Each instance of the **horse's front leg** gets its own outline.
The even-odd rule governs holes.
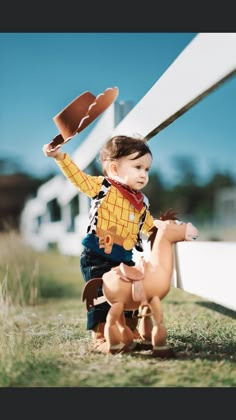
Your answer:
[[[152,314],[155,321],[155,324],[152,329],[152,333],[151,340],[153,348],[152,352],[153,356],[158,357],[166,358],[173,357],[174,354],[172,349],[168,346],[166,344],[167,333],[166,328],[164,324],[162,307],[160,300],[158,296],[154,296],[150,301],[150,305],[152,309]]]
[[[122,312],[119,320],[117,323],[119,329],[121,334],[121,340],[126,346],[126,350],[129,351],[133,350],[135,348],[136,344],[134,341],[134,336],[132,330],[127,326],[125,317],[123,311]]]
[[[118,322],[120,321],[124,308],[124,304],[121,302],[117,302],[113,304],[112,304],[110,309],[107,315],[104,331],[104,335],[106,339],[108,348],[107,349],[109,353],[117,353],[121,351],[126,347],[122,340],[124,338],[121,332],[118,327]]]

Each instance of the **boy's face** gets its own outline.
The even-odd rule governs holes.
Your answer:
[[[148,153],[136,159],[137,153],[134,153],[128,156],[123,157],[114,162],[114,166],[113,170],[112,177],[118,181],[125,184],[131,188],[138,191],[142,189],[147,185],[149,178],[148,174],[152,163],[152,156]]]

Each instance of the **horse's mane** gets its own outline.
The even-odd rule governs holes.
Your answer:
[[[163,214],[160,210],[160,215],[159,219],[163,221],[168,220],[180,220],[175,216],[179,213],[176,211],[175,211],[171,208],[170,208],[164,213]],[[151,243],[151,248],[152,248],[158,228],[154,226],[148,231],[152,233],[149,236],[147,241]]]

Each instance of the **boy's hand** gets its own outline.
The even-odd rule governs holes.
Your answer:
[[[54,158],[61,159],[61,161],[64,157],[64,153],[63,153],[60,151],[61,145],[59,145],[55,147],[53,147],[49,144],[45,144],[42,148],[43,153],[48,157],[52,157]]]

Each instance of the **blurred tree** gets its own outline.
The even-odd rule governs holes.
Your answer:
[[[166,190],[160,174],[158,172],[154,171],[150,171],[149,177],[149,181],[147,185],[142,191],[148,198],[150,202],[150,211],[153,216],[157,218],[159,217],[160,213],[160,211],[162,211],[166,210]]]
[[[48,174],[41,178],[38,178],[30,174],[24,173],[22,165],[13,158],[2,158],[0,160],[0,231],[8,230],[13,228],[18,230],[19,226],[20,215],[27,199],[35,196],[40,185],[52,178],[53,174]]]
[[[150,175],[150,179],[148,184],[143,191],[148,197],[150,201],[150,210],[154,217],[159,217],[159,212],[167,209],[170,207],[179,212],[179,219],[191,218],[194,221],[204,223],[212,220],[214,209],[214,201],[215,193],[220,189],[226,187],[232,187],[236,185],[233,175],[229,173],[217,173],[213,174],[209,181],[202,184],[199,178],[194,159],[190,157],[183,157],[176,156],[173,160],[173,165],[176,170],[176,182],[173,186],[166,188],[159,173],[153,172]]]
[[[196,168],[196,164],[194,158],[190,156],[180,156],[176,155],[178,156],[174,156],[172,160],[174,169],[176,170],[176,184],[187,186],[197,185],[198,181],[198,172]]]
[[[22,167],[21,163],[16,160],[16,158],[8,157],[1,157],[0,160],[0,174],[8,175],[9,174],[18,173],[22,172]]]
[[[202,219],[204,214],[209,216],[209,218],[213,218],[214,206],[214,201],[215,195],[217,191],[223,188],[230,187],[234,187],[236,184],[233,175],[229,173],[214,173],[208,182],[202,186],[201,191],[201,200],[195,208],[195,213],[198,218]]]

